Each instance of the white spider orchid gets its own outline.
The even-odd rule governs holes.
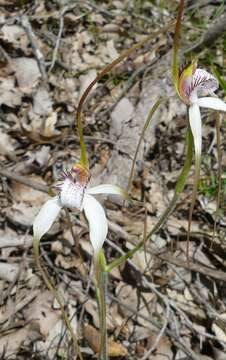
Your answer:
[[[55,186],[59,191],[58,196],[53,197],[45,203],[35,218],[33,225],[33,232],[35,240],[39,241],[44,234],[47,233],[56,219],[61,209],[64,208],[76,209],[84,212],[89,224],[90,239],[95,253],[96,255],[102,247],[107,235],[108,227],[105,211],[101,205],[92,195],[97,194],[106,194],[119,195],[128,200],[128,194],[119,187],[115,185],[105,184],[100,185],[90,188],[87,187],[90,177],[89,172],[79,164],[75,164],[72,168],[70,172],[63,172],[59,183]]]
[[[178,91],[179,95],[185,104],[189,105],[189,121],[191,129],[193,136],[195,149],[196,159],[200,162],[202,142],[202,127],[201,120],[200,107],[203,107],[221,111],[226,111],[226,103],[215,96],[214,92],[219,86],[217,79],[212,75],[206,71],[202,69],[197,68],[197,62],[193,62],[184,69],[181,73],[179,77],[178,84]],[[198,95],[211,95],[215,97],[198,97]]]
[[[187,245],[187,258],[189,262],[189,252],[188,245],[189,247],[190,230],[193,210],[194,208],[198,185],[200,175],[202,143],[202,125],[201,120],[200,107],[204,107],[220,111],[226,111],[226,103],[215,96],[214,92],[218,87],[218,82],[216,78],[205,70],[197,68],[197,62],[193,62],[183,70],[179,76],[177,86],[177,90],[180,97],[185,104],[188,105],[189,119],[190,126],[193,138],[195,153],[195,164],[194,185],[189,215]],[[198,95],[212,95],[212,97],[198,97]]]

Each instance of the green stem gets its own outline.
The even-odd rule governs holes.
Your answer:
[[[222,160],[221,143],[220,124],[220,115],[221,114],[217,113],[216,120],[216,125],[217,145],[217,150],[218,164],[217,183],[217,201],[216,212],[214,222],[213,234],[212,239],[212,243],[213,243],[217,227],[217,221],[219,214],[220,205],[221,201],[221,185],[222,165]]]
[[[36,264],[39,271],[47,287],[51,292],[56,299],[60,307],[63,318],[64,321],[67,328],[70,333],[74,346],[75,353],[77,354],[80,360],[83,360],[83,357],[79,347],[78,341],[73,331],[70,321],[65,312],[63,303],[57,291],[46,273],[42,267],[40,262],[39,243],[40,243],[39,239],[34,239],[33,242],[33,247]]]
[[[99,360],[108,360],[107,333],[107,324],[106,320],[107,314],[106,303],[107,285],[108,275],[106,271],[106,262],[103,250],[101,250],[96,258],[94,256],[95,278],[95,283],[97,300],[99,312],[100,326],[100,341],[99,356]]]
[[[189,126],[187,133],[187,150],[186,159],[182,170],[177,182],[174,195],[169,205],[159,220],[144,240],[140,241],[135,247],[122,256],[112,262],[105,267],[105,272],[109,272],[116,267],[117,267],[126,261],[127,259],[132,257],[134,253],[135,253],[143,246],[144,246],[146,241],[151,238],[152,235],[160,229],[170,215],[174,209],[177,202],[183,190],[191,167],[193,154],[193,139],[191,131]]]
[[[190,266],[189,253],[189,249],[190,235],[191,229],[192,217],[195,205],[195,203],[197,195],[198,186],[200,177],[201,159],[201,154],[196,154],[195,157],[195,167],[194,180],[192,196],[190,209],[189,210],[188,226],[187,235],[187,239],[186,252],[187,262],[188,266]]]
[[[101,271],[100,278],[100,326],[101,332],[100,353],[100,359],[103,360],[108,360],[107,339],[107,325],[106,318],[107,316],[106,303],[107,285],[108,275],[105,271]]]

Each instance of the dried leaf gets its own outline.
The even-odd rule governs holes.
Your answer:
[[[26,319],[30,321],[33,321],[38,327],[40,332],[44,337],[48,336],[52,328],[55,326],[59,319],[61,315],[61,311],[52,308],[53,300],[53,295],[48,291],[43,292],[43,290],[36,298],[33,302],[25,311]]]
[[[33,90],[32,89],[37,83],[41,76],[37,62],[33,59],[32,58],[20,57],[22,58],[17,58],[12,60],[12,63],[14,67],[15,73],[20,90],[21,90],[25,93],[29,93]]]
[[[17,264],[13,264],[0,262],[0,279],[2,279],[9,282],[13,282],[18,274],[19,272],[19,266]]]
[[[98,353],[99,351],[100,336],[99,333],[93,326],[89,325],[85,325],[84,328],[84,336],[87,341],[89,345],[95,353]],[[109,357],[111,357],[126,356],[128,353],[126,348],[120,344],[112,340],[108,340],[108,353]]]
[[[57,122],[57,114],[58,113],[54,112],[46,119],[45,124],[45,126],[43,132],[43,136],[47,138],[50,138],[59,134],[60,132],[55,129],[55,126]]]
[[[86,89],[90,84],[96,77],[97,73],[96,70],[92,69],[91,71],[90,69],[86,75],[81,75],[79,78],[80,84],[79,99],[80,99]],[[92,92],[97,86],[97,85],[96,83],[92,89]]]
[[[1,29],[0,37],[5,41],[6,41],[21,49],[23,49],[24,52],[26,52],[29,42],[26,34],[24,30],[21,26],[15,25],[4,25]]]
[[[2,105],[3,104],[13,108],[21,104],[22,93],[21,92],[18,88],[15,88],[15,82],[14,78],[10,77],[6,78],[0,78],[0,105]]]
[[[134,109],[133,105],[132,104],[128,98],[124,98],[119,101],[119,102],[114,109],[111,114],[111,118],[112,120],[111,125],[110,136],[114,138],[118,138],[121,135],[123,126],[131,119]]]
[[[15,360],[15,355],[23,343],[30,343],[33,339],[33,341],[38,338],[38,335],[31,331],[31,324],[29,324],[21,328],[20,328],[15,331],[13,331],[8,334],[4,336],[1,336],[0,341],[0,356],[3,358],[14,358]]]
[[[39,87],[33,97],[34,105],[33,109],[35,113],[41,116],[48,116],[52,111],[52,101],[50,97],[49,93],[45,87]]]
[[[14,148],[13,146],[11,137],[7,134],[2,132],[0,134],[0,154],[5,155],[13,155],[14,153]]]
[[[220,341],[226,342],[226,335],[225,331],[223,331],[221,327],[220,327],[215,323],[212,324],[212,329],[214,332],[216,336],[219,340]]]

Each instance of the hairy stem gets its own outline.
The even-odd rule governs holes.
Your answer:
[[[106,266],[105,271],[110,272],[114,268],[124,263],[127,259],[132,257],[142,246],[144,246],[145,242],[151,238],[151,236],[161,228],[174,209],[177,202],[183,190],[191,167],[193,154],[193,137],[189,126],[187,133],[187,148],[186,159],[182,170],[177,182],[174,195],[169,205],[162,215],[159,220],[148,235],[133,248],[124,255],[115,260]]]
[[[107,343],[107,332],[106,315],[107,317],[106,308],[106,304],[107,284],[108,275],[105,271],[101,271],[100,276],[100,325],[101,333],[100,352],[100,360],[107,360],[108,358]]]
[[[220,115],[221,114],[217,113],[216,120],[216,125],[217,145],[217,150],[218,164],[217,183],[217,198],[216,213],[214,221],[214,227],[213,229],[212,244],[214,240],[217,227],[217,221],[219,214],[220,205],[221,201],[221,185],[222,165],[222,160],[221,143],[220,124]]]
[[[69,319],[66,314],[63,303],[57,291],[49,278],[47,274],[41,266],[39,248],[39,243],[40,243],[39,239],[34,239],[33,244],[34,254],[37,267],[47,287],[51,292],[56,299],[60,307],[63,318],[64,321],[67,328],[70,333],[73,343],[75,352],[78,356],[80,360],[84,360],[80,350],[77,338],[74,333]]]
[[[97,302],[99,311],[100,329],[100,339],[99,356],[99,360],[108,360],[108,356],[107,325],[106,319],[107,313],[106,304],[107,286],[108,275],[106,271],[105,272],[106,266],[106,262],[103,250],[101,250],[98,255],[94,257],[94,261],[95,279],[94,283],[95,283]]]

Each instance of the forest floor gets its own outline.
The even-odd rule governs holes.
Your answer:
[[[0,359],[27,359],[46,360],[75,358],[69,334],[66,330],[58,304],[46,286],[36,267],[32,245],[32,224],[39,209],[49,197],[46,190],[57,180],[62,170],[68,169],[79,160],[80,152],[75,116],[79,100],[89,84],[104,67],[115,59],[126,49],[175,20],[178,1],[153,0],[105,1],[86,0],[82,1],[0,0],[0,250]],[[217,215],[215,235],[213,240],[214,221],[216,217],[219,167],[215,125],[217,114],[205,109],[202,113],[203,123],[203,150],[201,175],[191,228],[190,241],[190,267],[186,260],[186,245],[189,210],[193,186],[193,165],[184,191],[175,210],[161,229],[146,243],[146,247],[109,275],[107,328],[109,340],[109,356],[116,359],[169,360],[173,359],[226,360],[226,251],[225,235],[226,221],[223,211],[223,189],[220,194],[220,208]],[[130,193],[133,199],[145,202],[146,208],[123,204],[114,198],[99,198],[105,207],[109,223],[109,234],[104,246],[106,257],[109,262],[130,249],[151,230],[167,207],[175,189],[176,182],[185,161],[187,119],[186,108],[177,97],[170,75],[171,57],[174,28],[170,27],[167,32],[154,35],[150,42],[134,52],[101,79],[92,91],[83,109],[85,139],[88,151],[93,185],[107,182],[127,187],[134,153],[147,115],[153,103],[163,96],[167,98],[157,112],[140,148]],[[62,297],[73,328],[77,335],[84,359],[95,359],[99,344],[98,337],[99,322],[94,288],[89,274],[92,262],[92,252],[86,220],[82,212],[70,211],[70,220],[63,212],[48,233],[43,238],[40,245],[42,263]],[[199,42],[203,35],[225,12],[224,1],[188,1],[183,21],[182,44],[185,61],[191,58],[186,49]],[[209,46],[202,46],[198,53],[199,66],[210,71],[214,64],[223,80],[226,75],[226,40],[222,35]],[[223,119],[220,115],[222,140],[225,134]],[[221,87],[216,94],[223,99],[226,95]],[[225,183],[225,176],[222,170],[222,190]],[[223,156],[222,169],[226,166]]]

